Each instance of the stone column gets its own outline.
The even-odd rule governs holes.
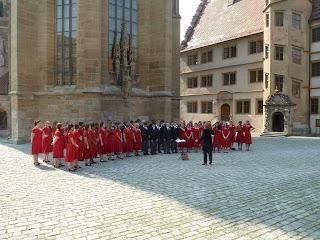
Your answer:
[[[39,82],[41,78],[40,73],[39,64],[43,59],[39,56],[38,47],[39,42],[38,29],[40,24],[42,24],[39,18],[39,12],[43,11],[42,4],[46,1],[34,1],[20,0],[11,2],[11,16],[12,16],[10,25],[11,33],[11,65],[10,73],[11,79],[10,91],[11,99],[11,110],[12,132],[12,141],[15,143],[19,143],[27,141],[30,139],[30,132],[33,127],[33,120],[38,117],[38,106],[37,101],[33,93],[39,90]]]

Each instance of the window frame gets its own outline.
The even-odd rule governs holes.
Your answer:
[[[249,69],[249,83],[258,83],[263,82],[263,69]],[[251,77],[254,75],[252,74],[255,73],[255,82],[254,80],[253,82]]]
[[[201,76],[201,80],[200,87],[203,88],[208,88],[213,86],[213,75],[211,74],[207,75],[203,75]]]
[[[189,89],[193,89],[198,88],[198,77],[188,77],[187,80],[187,88]]]
[[[240,100],[236,100],[236,114],[241,115],[247,114],[251,114],[251,99],[242,99]],[[245,110],[247,110],[245,104],[248,103],[248,111]],[[239,105],[240,106],[240,110],[239,107]],[[241,107],[240,105],[241,104]]]
[[[56,54],[55,59],[55,84],[60,86],[73,85],[77,85],[77,56],[78,34],[78,2],[73,0],[60,0],[61,5],[58,5],[60,1],[56,0],[55,3],[55,50]],[[73,15],[73,11],[75,8],[75,15]],[[62,12],[57,12],[59,8]],[[61,28],[61,32],[59,32],[60,26]],[[75,38],[72,37],[75,33]],[[66,15],[66,9],[68,10]]]
[[[319,113],[319,98],[315,97],[312,97],[310,100],[310,114],[313,115],[318,115]],[[313,104],[313,101],[316,101],[316,104]]]
[[[316,27],[312,28],[312,41],[313,43],[318,42],[320,42],[320,26],[318,27]]]
[[[263,40],[256,40],[252,41],[249,41],[249,47],[248,45],[249,51],[249,55],[252,55],[257,54],[263,52]]]
[[[270,26],[270,13],[268,13],[270,12],[266,13],[266,28],[269,28]]]
[[[292,96],[296,98],[301,98],[301,82],[299,81],[293,80],[292,83]],[[297,93],[295,93],[295,91],[293,90],[298,89]]]
[[[201,114],[212,114],[213,112],[213,102],[211,101],[201,101]],[[211,108],[209,108],[209,105],[211,105]],[[207,111],[204,111],[205,108]]]
[[[284,27],[284,20],[285,18],[284,11],[275,11],[275,26],[278,27]],[[282,17],[283,18],[278,18],[279,16],[280,14]]]
[[[263,99],[256,99],[256,115],[263,115],[263,109],[264,111],[263,104],[265,103],[263,103]],[[259,103],[262,103],[260,107],[260,104]],[[262,108],[262,111],[259,110],[261,110]],[[261,109],[259,108],[261,107]]]
[[[284,53],[285,51],[284,46],[279,45],[275,45],[275,60],[278,61],[284,61]],[[278,52],[278,50],[282,50],[282,52]]]
[[[301,65],[302,63],[302,49],[297,47],[292,47],[292,61],[293,63]],[[299,54],[294,54],[296,53],[301,53]]]
[[[190,66],[198,65],[199,63],[198,55],[196,54],[191,54],[193,55],[188,55],[187,58],[187,65]]]
[[[292,14],[292,24],[293,28],[297,30],[301,30],[302,22],[302,18],[301,14],[294,12]],[[299,18],[299,20],[298,20],[293,17],[298,16]],[[298,23],[298,25],[295,25],[295,23]],[[296,27],[297,26],[299,27]]]
[[[274,75],[275,81],[274,80],[275,85],[275,89],[278,89],[279,92],[283,92],[285,77],[284,75],[276,74]],[[281,88],[278,87],[280,82],[278,82],[278,80],[282,79],[281,86],[280,86]]]
[[[224,47],[223,50],[223,60],[234,58],[238,57],[237,56],[237,45],[231,45],[233,46]]]
[[[311,65],[311,76],[314,77],[319,77],[320,75],[320,62],[312,62]],[[316,70],[315,66],[319,66],[318,67]]]
[[[236,85],[237,83],[237,72],[225,72],[227,73],[222,73],[223,78],[222,81],[223,79],[223,84],[221,85],[226,86]],[[231,83],[231,75],[234,75],[234,83]],[[225,78],[226,75],[228,75],[228,83],[226,83]]]
[[[187,103],[187,113],[193,114],[198,113],[198,102],[196,101],[190,101],[188,102]]]

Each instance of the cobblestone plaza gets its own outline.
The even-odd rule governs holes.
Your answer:
[[[195,153],[190,155],[190,161],[180,161],[177,155],[158,155],[154,157],[140,157],[98,164],[89,168],[83,167],[80,171],[73,173],[55,169],[50,165],[43,165],[39,168],[34,167],[29,152],[30,145],[10,145],[4,142],[0,143],[1,160],[0,165],[0,239],[148,239],[223,239],[227,240],[238,239],[244,240],[248,239],[320,239],[320,140],[303,138],[273,139],[256,138],[251,152],[235,152],[214,154],[214,166],[202,166],[202,155]]]

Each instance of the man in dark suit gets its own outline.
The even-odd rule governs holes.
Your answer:
[[[149,130],[146,122],[144,122],[140,127],[142,139],[142,151],[144,155],[149,155],[149,140],[150,142]]]
[[[164,138],[165,124],[164,120],[161,120],[159,125],[158,126],[159,131],[158,146],[158,152],[161,153],[163,152],[161,151],[165,149],[164,142]]]
[[[153,155],[157,154],[157,147],[159,136],[159,131],[154,121],[153,120],[153,124],[149,126],[149,131],[151,150],[151,155]]]
[[[178,145],[176,141],[179,137],[180,130],[177,122],[176,121],[172,123],[171,126],[172,137],[171,148],[172,153],[178,153]]]
[[[166,123],[163,128],[164,145],[164,153],[166,154],[170,154],[171,152],[171,144],[173,139],[172,130],[169,123]]]

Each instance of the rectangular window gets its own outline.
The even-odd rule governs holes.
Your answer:
[[[212,51],[209,51],[207,54],[208,62],[212,62],[213,60],[213,55]]]
[[[196,102],[188,102],[187,105],[187,109],[188,113],[198,113],[198,103]]]
[[[212,87],[212,81],[213,77],[212,75],[208,75],[206,76],[202,76],[201,79],[201,87]]]
[[[292,16],[292,24],[295,29],[299,29],[300,31],[301,27],[301,15],[299,14],[293,13]]]
[[[197,77],[191,77],[193,78],[189,78],[187,79],[188,83],[188,88],[192,89],[193,88],[197,88],[198,86],[198,81]]]
[[[316,62],[318,63],[312,63],[312,76],[320,76],[320,62]]]
[[[320,27],[316,28],[313,28],[312,31],[312,42],[319,42],[320,40]]]
[[[265,59],[268,59],[269,57],[269,46],[267,43],[265,46]]]
[[[201,105],[201,113],[205,114],[212,113],[213,111],[213,103],[211,102],[202,102]]]
[[[262,99],[258,99],[256,102],[256,114],[258,115],[263,114],[263,100]]]
[[[188,57],[188,66],[195,65],[199,64],[198,63],[198,55],[191,55],[189,56]]]
[[[282,12],[275,12],[275,26],[281,27],[284,26],[284,13]]]
[[[250,83],[263,82],[263,70],[261,69],[257,70],[251,70],[249,71],[250,75]]]
[[[263,42],[262,40],[258,40],[260,41],[249,42],[249,54],[254,54],[259,53],[263,51]]]
[[[284,77],[283,75],[275,75],[275,87],[278,91],[282,92],[283,91]]]
[[[266,13],[266,27],[268,28],[270,24],[270,14],[268,13]]]
[[[237,114],[249,114],[250,112],[250,100],[240,100],[242,101],[238,101],[236,102],[237,110]]]
[[[284,47],[282,46],[276,46],[275,49],[276,54],[275,55],[275,60],[283,61],[284,55]]]
[[[201,55],[201,64],[206,64],[204,63],[212,62],[212,51],[207,52],[203,53]]]
[[[265,88],[268,89],[269,85],[269,74],[267,73],[265,73]]]
[[[77,44],[77,23],[76,19],[77,17],[76,4],[76,0],[61,0],[56,2],[56,77],[57,77],[56,81],[57,85],[72,85],[76,84],[77,69],[76,66],[77,58],[76,54]]]
[[[236,83],[236,73],[234,72],[230,73],[224,73],[223,76],[223,85],[227,86],[228,85],[235,85]]]
[[[233,58],[236,57],[237,53],[237,49],[236,46],[234,46],[230,47],[224,48],[223,55],[223,59]]]
[[[293,63],[300,64],[301,64],[302,53],[301,49],[297,48],[292,48],[292,59]]]
[[[292,83],[292,96],[297,97],[295,98],[300,98],[300,84],[301,86],[300,82],[294,81]]]
[[[319,114],[319,99],[317,98],[312,98],[311,101],[311,114]]]

